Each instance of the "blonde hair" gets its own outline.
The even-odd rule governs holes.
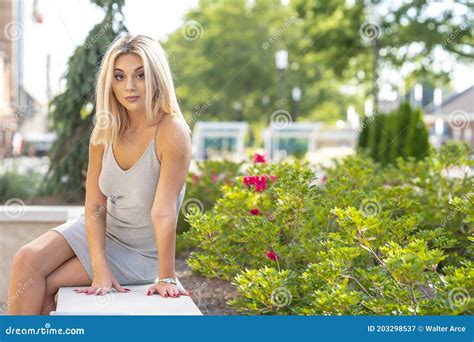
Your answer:
[[[124,34],[117,37],[112,43],[104,55],[98,74],[96,86],[96,103],[95,126],[92,133],[91,144],[107,144],[115,142],[124,132],[128,123],[127,111],[119,102],[115,96],[111,85],[115,61],[119,55],[132,53],[141,57],[144,65],[146,97],[146,117],[149,124],[158,123],[166,115],[176,115],[184,121],[190,134],[190,129],[181,111],[176,96],[172,76],[165,52],[159,43],[151,38],[143,35]]]

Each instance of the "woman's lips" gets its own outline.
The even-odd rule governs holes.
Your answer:
[[[136,102],[138,100],[139,96],[128,96],[124,98],[129,102]]]

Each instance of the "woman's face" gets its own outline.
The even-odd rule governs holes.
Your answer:
[[[145,111],[145,100],[146,94],[144,69],[142,60],[140,56],[132,53],[123,54],[116,58],[113,72],[112,87],[114,93],[119,102],[130,112]]]

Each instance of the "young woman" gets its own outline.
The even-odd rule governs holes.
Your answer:
[[[76,220],[54,228],[20,249],[14,257],[9,291],[8,314],[48,314],[55,309],[54,296],[61,286],[89,286],[77,291],[77,295],[103,295],[114,289],[120,292],[129,292],[122,285],[151,283],[158,277],[158,282],[148,289],[148,295],[156,293],[164,297],[177,297],[191,294],[175,281],[175,246],[177,218],[185,192],[185,181],[191,159],[191,147],[190,130],[178,106],[171,74],[165,53],[159,43],[148,37],[140,35],[134,36],[128,34],[119,37],[113,42],[104,57],[99,71],[96,89],[96,108],[95,125],[90,141],[86,186],[85,213]],[[27,282],[20,294],[16,290]]]

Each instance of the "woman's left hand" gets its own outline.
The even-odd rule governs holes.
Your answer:
[[[156,284],[152,286],[147,290],[147,294],[148,296],[157,293],[166,298],[168,297],[172,297],[176,298],[181,296],[179,295],[186,295],[191,297],[192,293],[185,290],[183,286],[178,283],[177,285],[171,284],[169,284],[161,282]]]

